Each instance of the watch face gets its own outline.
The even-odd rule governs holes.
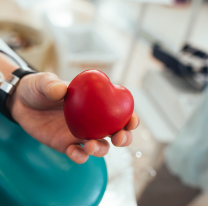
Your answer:
[[[0,83],[1,83],[5,80],[4,76],[0,71]]]

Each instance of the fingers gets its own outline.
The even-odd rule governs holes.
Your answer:
[[[101,139],[97,140],[90,140],[86,141],[83,149],[82,147],[77,145],[73,145],[69,146],[66,152],[67,156],[73,161],[79,164],[86,162],[89,156],[90,155],[98,157],[101,157],[107,154],[109,150],[110,146],[108,142],[104,139]],[[121,147],[129,146],[132,142],[133,136],[132,138],[132,134],[129,130],[135,129],[139,124],[139,119],[138,115],[134,112],[130,120],[126,126],[125,127],[126,130],[123,129],[111,136],[111,140],[114,146]]]
[[[138,115],[137,115],[134,111],[130,120],[127,124],[124,129],[119,131],[113,135],[111,136],[111,140],[113,144],[114,145],[118,147],[122,147],[129,146],[132,142],[133,137],[131,132],[128,130],[132,130],[135,129],[139,126],[140,120]]]
[[[90,155],[98,157],[102,157],[108,153],[110,145],[109,144],[105,139],[102,139],[98,140],[87,140],[85,144],[83,149],[80,145],[71,145],[67,148],[66,153],[66,154],[70,159],[78,164],[80,164],[84,163],[88,160],[89,156]]]
[[[137,112],[133,112],[132,116],[130,120],[125,127],[126,130],[131,130],[136,129],[139,125],[140,121],[139,116],[135,113]]]
[[[80,145],[71,145],[67,148],[66,153],[66,155],[73,161],[78,164],[82,164],[86,162],[88,160],[89,156]]]
[[[66,84],[61,81],[55,74],[46,72],[47,73],[40,73],[36,75],[36,87],[39,93],[40,93],[45,96],[50,100],[55,101],[59,101],[63,99],[67,92],[67,88]]]
[[[85,143],[84,148],[85,152],[90,155],[96,156],[97,157],[101,157],[107,154],[109,150],[110,146],[108,142],[104,139],[99,139],[101,140],[90,140]]]
[[[126,130],[120,130],[120,131],[114,134],[111,138],[111,140],[113,144],[114,145],[118,147],[122,147],[129,146],[131,144],[133,136],[132,138],[132,136],[131,132]]]

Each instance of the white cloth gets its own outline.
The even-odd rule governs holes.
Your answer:
[[[170,146],[167,152],[167,164],[170,170],[176,175],[180,177],[183,182],[191,186],[194,186],[202,189],[206,192],[208,192],[208,89],[205,93],[205,96],[197,109],[184,128],[182,129],[174,143]]]
[[[0,83],[4,81],[4,79],[5,79],[3,74],[2,73],[1,71],[0,73]]]
[[[13,57],[16,61],[19,61],[17,62],[21,65],[19,66],[27,66],[27,65],[14,51],[10,48],[8,46],[4,41],[0,39],[0,50],[1,50]]]
[[[104,157],[106,162],[108,174],[108,182],[106,190],[104,196],[99,205],[100,206],[135,206],[137,205],[136,200],[134,186],[134,169],[132,165],[132,159],[131,152],[127,149],[129,148],[122,147],[124,148],[118,148],[112,145],[111,140],[110,142],[109,138],[105,140],[107,140],[111,146],[108,154]]]

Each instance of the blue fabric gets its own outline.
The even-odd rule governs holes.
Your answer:
[[[67,156],[56,151],[38,142],[26,133],[21,127],[10,122],[0,114],[0,205],[11,206],[71,206],[94,206],[98,205],[102,198],[106,188],[107,180],[107,172],[105,162],[103,158],[90,157],[86,163],[79,165],[71,161]]]
[[[182,181],[188,185],[200,188],[208,192],[208,91],[206,91],[205,96],[196,110],[190,119],[178,135],[177,139],[174,142],[169,148],[167,152],[167,162],[168,166],[173,173],[181,178]]]

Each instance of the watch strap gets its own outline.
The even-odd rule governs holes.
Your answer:
[[[36,73],[36,71],[32,70],[27,67],[23,67],[21,68],[20,68],[16,70],[12,73],[14,75],[20,79],[24,77],[24,76],[29,74]]]
[[[10,113],[9,109],[7,108],[6,103],[8,96],[12,93],[11,91],[15,89],[18,83],[18,82],[13,80],[18,79],[20,79],[19,80],[25,76],[26,75],[36,73],[35,71],[31,70],[27,67],[25,68],[20,68],[14,71],[11,76],[15,77],[17,77],[10,80],[12,81],[7,81],[3,82],[0,88],[0,113],[1,113],[11,121],[15,123],[17,123],[13,118]],[[8,90],[8,92],[6,89],[2,89],[4,84],[8,86],[5,88],[11,87]]]
[[[11,121],[16,123],[16,122],[12,117],[10,113],[10,112],[6,106],[6,102],[9,95],[9,94],[4,91],[0,89],[0,113],[1,113]]]

